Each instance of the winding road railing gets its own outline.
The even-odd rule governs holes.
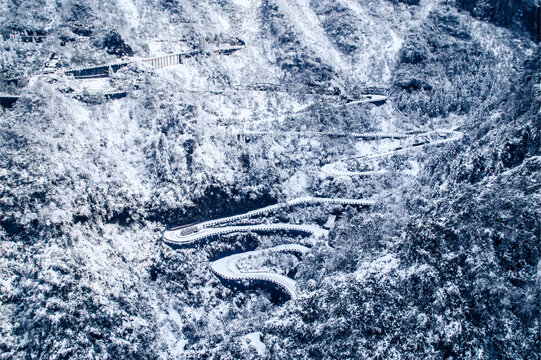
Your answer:
[[[411,136],[417,136],[438,135],[446,138],[432,141],[428,140],[416,143],[410,146],[397,148],[377,154],[363,155],[343,158],[331,163],[325,165],[321,167],[321,175],[328,177],[359,177],[386,174],[386,170],[353,171],[351,171],[338,169],[344,161],[353,160],[361,161],[373,160],[381,158],[389,157],[396,155],[430,146],[435,146],[459,140],[463,137],[463,133],[455,129],[450,130],[446,129],[440,129],[423,133],[419,133],[408,135],[403,135],[405,138]]]
[[[288,294],[290,298],[295,299],[297,296],[296,281],[286,276],[266,271],[244,271],[239,268],[238,262],[252,256],[256,256],[263,253],[274,252],[288,252],[303,255],[311,250],[307,247],[295,244],[286,244],[266,249],[258,250],[236,254],[219,259],[210,264],[211,269],[218,277],[231,281],[259,281],[272,283],[280,287]]]
[[[281,203],[264,207],[241,214],[207,221],[191,225],[171,229],[164,233],[163,241],[171,245],[189,245],[201,240],[216,236],[241,232],[262,232],[291,231],[309,234],[318,238],[328,237],[328,231],[316,225],[275,223],[274,224],[240,225],[226,225],[245,219],[266,214],[286,207],[304,204],[322,204],[326,203],[335,204],[369,206],[374,204],[372,200],[358,199],[328,198],[306,196],[294,199]],[[333,136],[348,136],[372,140],[387,139],[403,139],[418,136],[440,136],[444,139],[419,141],[409,146],[397,148],[381,153],[344,158],[332,163],[323,166],[320,173],[326,176],[368,176],[382,174],[386,170],[356,171],[345,171],[336,168],[340,162],[351,159],[364,160],[371,160],[390,156],[409,151],[459,140],[464,135],[457,129],[440,129],[431,131],[413,131],[405,134],[391,133],[344,133],[326,132],[319,134]],[[243,271],[238,268],[238,262],[252,255],[259,254],[264,251],[286,251],[304,254],[310,249],[300,245],[288,244],[265,250],[259,250],[231,255],[217,260],[210,264],[212,272],[221,278],[232,281],[270,282],[276,285],[293,299],[298,296],[295,280],[283,275],[264,271]],[[276,134],[280,132],[253,131],[248,133],[255,135]],[[284,132],[288,134],[300,134],[300,132]],[[305,132],[305,136],[313,133]]]
[[[374,204],[372,200],[360,199],[328,198],[313,197],[301,197],[281,203],[264,207],[241,214],[207,221],[188,226],[176,228],[164,232],[164,241],[171,244],[180,245],[185,245],[214,236],[227,233],[253,231],[274,231],[283,230],[307,232],[317,235],[319,232],[309,225],[274,224],[264,225],[232,226],[216,228],[213,227],[227,223],[231,223],[272,212],[285,207],[307,204],[321,204],[326,203],[344,205],[369,206]]]
[[[269,232],[284,231],[306,233],[314,235],[319,237],[327,235],[328,231],[319,227],[313,225],[301,224],[275,223],[273,224],[264,224],[237,226],[228,226],[216,228],[205,228],[199,229],[195,232],[186,234],[181,230],[171,231],[164,232],[164,242],[176,245],[182,245],[191,244],[198,241],[215,236],[241,232]]]
[[[242,130],[238,131],[233,131],[234,134],[248,136],[262,136],[269,135],[273,136],[280,135],[314,136],[344,137],[353,138],[358,138],[366,140],[372,140],[393,139],[398,140],[407,138],[413,136],[409,134],[397,133],[367,132],[365,133],[346,132],[324,131],[319,132],[315,131],[272,131],[250,130]]]

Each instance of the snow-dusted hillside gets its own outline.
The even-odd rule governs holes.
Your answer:
[[[163,0],[73,1],[32,0],[0,3],[1,93],[19,97],[12,108],[2,110],[0,121],[0,359],[143,359],[430,358],[539,358],[539,350],[540,131],[539,45],[530,36],[540,26],[531,17],[539,12],[539,0],[507,2],[414,0],[235,0],[227,1]],[[272,273],[296,288],[296,298],[287,302],[275,288],[223,280],[209,265],[227,256],[252,250],[271,249],[286,243],[311,249],[301,257],[258,251],[234,258],[237,272]],[[287,204],[223,225],[231,230],[179,249],[162,242],[165,229],[240,214],[276,203]],[[73,77],[73,69],[127,63],[96,80]],[[181,64],[158,68],[141,59],[183,53]],[[329,201],[285,202],[306,197],[370,200],[371,207]],[[122,93],[122,98],[103,97],[100,93]]]

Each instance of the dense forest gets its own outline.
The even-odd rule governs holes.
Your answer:
[[[128,0],[84,2],[73,0],[8,0],[0,5],[0,93],[18,100],[0,112],[0,359],[536,359],[540,358],[541,106],[540,0],[382,0],[222,0]],[[165,229],[233,215],[304,196],[372,200],[373,206],[304,203],[244,219],[243,224],[306,224],[328,229],[326,239],[295,232],[231,232],[180,248],[163,243]],[[302,244],[311,250],[302,256],[267,252],[247,257],[238,267],[247,272],[262,269],[295,279],[298,297],[289,299],[277,287],[225,282],[208,264],[225,256],[284,244]],[[75,69],[122,63],[98,80],[74,77]],[[167,54],[184,54],[179,65],[156,69],[141,60]],[[331,165],[348,176],[330,176],[322,170]],[[449,141],[437,132],[443,130],[461,135]],[[353,134],[397,134],[384,139]],[[367,101],[376,91],[385,101]]]

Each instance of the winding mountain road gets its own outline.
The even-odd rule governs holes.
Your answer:
[[[182,230],[170,231],[164,233],[164,242],[177,245],[184,245],[193,243],[208,238],[219,235],[243,232],[274,232],[283,231],[307,233],[318,237],[327,236],[328,231],[317,226],[304,224],[299,225],[284,223],[276,223],[274,224],[263,224],[239,226],[228,226],[216,228],[203,228],[193,233],[185,235],[182,234]]]
[[[342,176],[352,177],[356,176],[358,177],[380,175],[387,173],[386,170],[352,171],[342,170],[344,162],[350,160],[365,161],[378,159],[392,156],[424,148],[430,146],[435,146],[459,140],[463,137],[463,133],[457,130],[440,129],[427,132],[408,135],[403,134],[401,138],[405,138],[409,136],[425,136],[434,135],[442,137],[444,138],[442,139],[431,141],[425,141],[408,146],[397,148],[380,153],[343,158],[331,163],[325,165],[321,167],[321,175],[329,177],[344,177]],[[395,139],[400,137],[394,137]]]
[[[264,207],[241,214],[203,222],[193,225],[182,227],[172,229],[164,232],[164,241],[171,244],[180,245],[187,245],[206,238],[222,234],[241,232],[295,231],[313,234],[319,236],[326,233],[326,231],[318,227],[310,225],[277,224],[270,224],[239,226],[224,226],[216,228],[215,226],[239,221],[245,219],[269,213],[285,207],[307,204],[321,204],[326,203],[333,204],[346,205],[369,206],[374,204],[372,200],[358,199],[330,198],[312,197],[301,197],[281,203]]]
[[[261,255],[263,252],[266,256],[270,252],[286,252],[303,255],[311,250],[309,248],[301,245],[293,244],[287,244],[265,249],[252,251],[236,254],[219,259],[210,264],[211,270],[219,277],[227,280],[242,281],[252,281],[270,282],[280,287],[292,298],[297,298],[297,292],[295,280],[286,276],[266,271],[252,271],[240,270],[238,263],[243,260],[252,256]]]
[[[283,231],[304,233],[317,238],[328,238],[328,230],[315,225],[305,224],[289,224],[285,223],[238,225],[233,223],[249,218],[264,215],[287,207],[305,204],[329,204],[367,206],[373,205],[374,201],[363,199],[327,198],[306,196],[294,199],[281,203],[264,207],[241,214],[202,222],[165,231],[163,241],[170,245],[191,245],[199,241],[220,235],[244,232],[274,232]],[[373,154],[346,157],[320,167],[320,176],[324,177],[357,176],[370,176],[384,174],[386,170],[349,171],[344,169],[344,162],[348,160],[355,160],[359,162],[368,161],[387,157],[431,146],[435,146],[459,140],[463,137],[463,133],[455,129],[440,129],[428,131],[415,131],[407,133],[376,133],[306,132],[248,131],[243,133],[252,136],[286,134],[304,136],[315,135],[340,136],[372,140],[390,139],[399,140],[413,138],[412,144]],[[210,264],[211,270],[220,278],[232,281],[269,282],[278,286],[292,299],[296,298],[298,294],[294,280],[286,276],[266,271],[241,271],[238,263],[249,257],[263,252],[286,251],[304,254],[310,250],[306,247],[293,244],[287,244],[264,250],[258,250],[236,254],[219,259]]]

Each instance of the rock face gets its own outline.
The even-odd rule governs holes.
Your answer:
[[[541,175],[539,1],[325,0],[133,0],[92,2],[27,0],[6,2],[0,7],[2,58],[0,85],[2,105],[0,120],[0,359],[307,359],[539,359],[539,272]],[[222,268],[214,273],[210,264],[242,257],[247,252],[258,258],[235,260],[232,277]],[[172,248],[164,243],[164,232],[180,226],[174,246],[188,239],[189,246]],[[273,249],[302,247],[302,254],[273,257]],[[295,298],[286,302],[285,286]]]
[[[128,56],[132,56],[134,55],[133,51],[130,46],[125,43],[119,34],[113,32],[108,34],[104,37],[102,46],[107,53],[119,57]]]

